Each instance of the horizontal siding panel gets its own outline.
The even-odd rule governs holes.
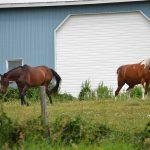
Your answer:
[[[61,75],[63,79],[62,86],[62,92],[66,91],[76,96],[78,95],[82,84],[85,80],[89,79],[93,88],[97,87],[99,83],[103,81],[105,85],[114,89],[115,91],[117,85],[116,78],[116,71],[119,66],[123,64],[137,63],[146,58],[150,57],[150,23],[143,15],[138,12],[132,13],[101,14],[89,15],[81,15],[71,16],[56,33],[56,69]]]

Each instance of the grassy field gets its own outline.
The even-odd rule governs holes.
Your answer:
[[[112,100],[96,101],[80,101],[76,100],[74,101],[67,102],[59,103],[61,102],[56,102],[52,105],[51,106],[48,102],[47,104],[48,118],[50,126],[54,121],[55,123],[56,118],[60,117],[63,115],[71,116],[72,117],[79,116],[88,123],[98,123],[106,125],[113,130],[114,130],[126,133],[134,134],[143,131],[146,125],[150,120],[150,101],[148,100],[144,101],[140,100],[122,101],[121,100],[117,101]],[[40,106],[40,102],[32,103],[28,107],[24,106],[20,106],[20,103],[17,101],[13,102],[8,102],[2,103],[2,108],[3,110],[7,115],[9,117],[14,121],[20,123],[18,124],[23,124],[28,120],[32,120],[39,117],[41,112]],[[51,148],[54,149],[91,149],[100,150],[120,150],[120,149],[124,150],[129,149],[127,150],[133,149],[132,144],[116,143],[109,142],[105,141],[106,142],[102,143],[101,147],[97,146],[93,146],[89,145],[90,146],[82,145],[82,144],[77,147],[76,145],[68,148],[68,147],[61,148],[59,147]],[[32,145],[33,147],[30,149],[37,149],[37,147]],[[29,149],[24,144],[25,148],[23,149]],[[49,148],[44,147],[44,150]]]
[[[59,103],[59,102],[52,104],[54,105],[47,104],[47,109],[48,113],[49,123],[53,122],[57,117],[63,114],[64,115],[75,116],[80,115],[83,119],[88,120],[91,122],[94,122],[106,124],[113,128],[123,131],[127,131],[132,132],[139,131],[143,130],[147,122],[150,121],[150,101],[145,101],[139,100],[133,101],[135,100],[127,101],[118,101],[107,100],[103,101],[75,101]],[[20,106],[20,103],[16,102],[8,102],[3,104],[3,108],[7,115],[14,120],[18,122],[23,122],[27,120],[30,120],[39,116],[40,116],[41,111],[40,107],[40,103],[33,103],[28,107],[24,106]]]

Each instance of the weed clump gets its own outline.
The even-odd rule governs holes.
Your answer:
[[[104,85],[102,81],[101,84],[100,82],[96,90],[97,96],[96,94],[97,99],[108,99],[113,98],[113,90]]]
[[[82,130],[84,125],[84,121],[78,116],[74,118],[71,118],[71,117],[67,115],[63,115],[56,119],[55,123],[53,124],[52,139],[52,143],[55,143],[60,142],[65,144],[76,143],[77,143],[83,138],[84,134],[83,130]]]
[[[1,112],[0,113],[0,148],[7,147],[11,147],[15,142],[15,144],[18,143],[21,137],[20,134],[21,136],[21,128],[19,127],[18,126],[16,123],[12,122],[12,120],[5,114],[7,113]]]
[[[87,80],[86,81],[82,83],[81,90],[78,97],[79,100],[90,100],[95,98],[95,93],[91,88],[90,82],[91,81]]]
[[[78,97],[79,100],[90,100],[99,99],[97,100],[106,99],[113,98],[113,90],[110,88],[109,88],[102,83],[104,82],[99,83],[98,87],[94,90],[91,88],[91,85],[89,80],[86,80],[86,81],[82,83],[81,90]]]

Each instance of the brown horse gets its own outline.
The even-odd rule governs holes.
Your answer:
[[[129,93],[130,89],[134,88],[135,85],[141,84],[142,90],[142,99],[144,99],[144,94],[147,94],[148,90],[148,88],[150,81],[150,59],[146,59],[141,62],[136,64],[132,64],[120,66],[117,70],[118,80],[118,87],[116,91],[115,90],[115,95],[116,97],[119,93],[119,92],[125,83],[129,86],[127,90]]]
[[[1,79],[0,81],[1,85],[0,91],[4,93],[6,92],[9,85],[9,81],[15,81],[19,90],[19,96],[21,100],[21,105],[25,105],[24,104],[28,105],[28,102],[27,104],[24,98],[25,94],[25,93],[30,87],[45,86],[46,92],[49,98],[50,102],[51,103],[52,103],[51,94],[57,92],[61,79],[59,75],[52,69],[48,68],[49,67],[43,66],[31,67],[27,65],[23,65],[25,66],[20,66],[16,68],[9,71],[3,75],[0,75]],[[50,90],[49,91],[48,87],[53,77],[55,77],[56,83],[55,87],[54,87]]]

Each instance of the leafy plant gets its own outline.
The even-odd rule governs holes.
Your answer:
[[[5,95],[4,99],[5,103],[6,101],[10,101],[14,100],[19,99],[19,92],[17,88],[9,87],[6,94],[3,94],[1,92],[0,97],[2,99],[4,95]],[[33,101],[34,100],[35,101],[39,100],[39,88],[32,88],[28,89],[25,96],[26,96],[26,98]]]
[[[109,137],[111,134],[112,133],[111,129],[106,126],[107,125],[101,124],[94,124],[90,126],[87,131],[88,135],[88,137],[87,137],[89,142],[92,143],[98,143],[102,141],[104,139],[109,138]]]
[[[13,144],[18,142],[19,138],[19,128],[17,128],[17,125],[13,123],[11,119],[6,115],[7,114],[1,111],[0,114],[0,147],[1,149],[4,145],[6,146],[7,144],[7,147],[11,147]]]
[[[138,145],[136,146],[141,148],[139,149],[145,149],[146,150],[150,148],[150,122],[148,122],[145,127],[144,130],[139,133],[135,133],[134,138],[135,136],[134,143],[135,141],[135,145]]]
[[[19,92],[18,89],[15,89],[15,88],[9,87],[6,94],[3,94],[2,93],[0,95],[1,100],[2,98],[5,98],[3,100],[6,102],[6,101],[11,101],[11,100],[18,99],[19,96]],[[5,96],[4,95],[5,95]],[[3,97],[4,96],[4,97]]]
[[[54,129],[53,127],[53,132],[52,141],[54,142],[59,141],[66,144],[73,143],[77,143],[82,139],[84,134],[83,135],[83,131],[82,128],[84,123],[80,117],[79,116],[72,118],[71,117],[67,115],[64,115],[56,119],[55,123],[53,125]]]
[[[96,90],[97,98],[100,99],[106,99],[114,97],[113,96],[113,90],[108,88],[108,87],[103,84],[103,82],[99,83],[99,84]]]
[[[71,101],[76,99],[76,98],[72,96],[73,95],[67,93],[63,93],[63,94],[58,93],[54,95],[52,95],[52,97],[54,100],[55,101]]]
[[[86,81],[82,83],[81,90],[78,97],[79,100],[85,100],[100,99],[104,99],[113,98],[113,90],[104,85],[103,82],[99,83],[99,84],[96,90],[93,90],[91,87],[90,82],[91,81],[87,80]]]
[[[91,81],[87,80],[86,81],[82,83],[81,90],[78,97],[79,100],[85,100],[94,99],[95,97],[95,90],[94,92],[91,88],[90,82]]]
[[[33,101],[38,101],[40,98],[40,88],[38,87],[34,88],[31,88],[27,90],[26,94],[26,98]]]
[[[141,98],[142,95],[141,88],[142,87],[136,86],[131,90],[131,97],[134,98]]]

